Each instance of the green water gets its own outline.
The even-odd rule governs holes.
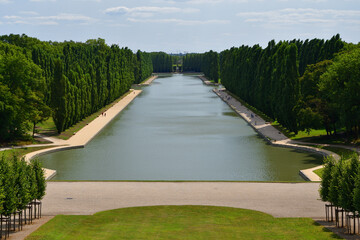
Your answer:
[[[300,169],[309,168],[320,164],[322,159],[318,156],[289,149],[270,146],[242,119],[235,114],[225,103],[212,92],[212,87],[205,86],[197,77],[177,74],[156,79],[151,86],[144,87],[142,93],[100,133],[83,149],[66,151],[45,155],[40,158],[46,168],[58,170],[55,179],[62,180],[238,180],[261,181],[291,181],[302,180],[298,173]]]

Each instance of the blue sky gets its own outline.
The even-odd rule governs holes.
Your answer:
[[[117,44],[122,47],[126,46],[135,51],[139,49],[144,51],[187,52],[202,52],[210,50],[221,51],[235,46],[259,44],[266,47],[268,41],[273,39],[277,41],[281,40],[321,38],[327,39],[340,32],[342,39],[348,42],[358,43],[360,39],[360,0],[147,0],[37,0],[0,0],[0,34],[24,34],[44,40],[58,41],[71,40],[84,42],[88,39],[99,38],[104,38],[108,44]]]

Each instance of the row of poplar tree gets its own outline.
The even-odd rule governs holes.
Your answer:
[[[183,71],[186,72],[203,72],[206,77],[210,80],[212,80],[217,83],[218,81],[219,83],[219,55],[218,53],[211,50],[211,51],[204,53],[200,54],[198,53],[186,54],[183,58]]]
[[[327,158],[323,168],[322,179],[321,185],[319,190],[321,199],[326,202],[330,202],[332,206],[334,206],[339,210],[344,211],[348,213],[353,213],[353,216],[359,217],[360,209],[360,168],[359,157],[355,152],[349,159],[345,159],[341,158],[338,162],[331,157]],[[339,216],[336,216],[336,221],[340,221]],[[346,226],[350,229],[350,226]],[[354,234],[355,230],[354,224]],[[334,214],[338,214],[337,212]]]
[[[129,48],[121,48],[116,45],[108,46],[103,39],[89,40],[85,43],[73,42],[45,42],[23,35],[0,36],[0,142],[5,141],[22,136],[31,129],[35,129],[35,125],[52,115],[59,133],[118,98],[130,89],[132,83],[139,83],[149,77],[153,71],[153,66],[151,53],[138,51],[134,54]]]
[[[191,71],[202,72],[211,80],[217,82],[219,78],[227,90],[233,93],[271,118],[276,120],[291,131],[296,133],[301,130],[309,131],[313,129],[325,128],[328,134],[336,133],[336,129],[346,128],[347,132],[354,134],[359,138],[360,128],[360,86],[359,82],[360,76],[360,45],[349,44],[342,41],[339,34],[328,40],[316,39],[302,41],[298,40],[277,42],[271,40],[265,49],[258,45],[235,47],[223,51],[219,54],[211,51],[201,54],[189,54],[183,57],[183,71]]]
[[[23,211],[33,200],[40,200],[45,196],[46,183],[43,170],[39,161],[35,160],[31,161],[29,165],[22,158],[21,160],[15,156],[11,160],[5,159],[4,154],[0,159],[0,214],[3,216],[9,216],[17,211]]]

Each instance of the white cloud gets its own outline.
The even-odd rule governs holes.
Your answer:
[[[109,8],[104,11],[104,13],[108,14],[123,15],[128,15],[132,17],[151,17],[155,15],[156,14],[162,14],[181,13],[191,13],[200,11],[198,9],[190,8],[165,7],[156,7],[146,6],[130,8],[123,6],[119,6],[117,7]]]
[[[9,15],[5,16],[2,18],[10,20],[17,19],[22,19],[22,17],[13,15],[9,16],[7,16]]]
[[[28,0],[31,2],[56,2],[56,0]]]
[[[85,15],[75,14],[68,14],[64,13],[62,14],[61,14],[53,16],[43,16],[35,17],[32,19],[47,20],[52,20],[69,21],[86,21],[84,22],[95,20],[90,17],[84,16]]]
[[[5,4],[10,3],[13,1],[7,0],[0,0],[0,4]]]
[[[324,10],[310,8],[306,9],[300,9],[288,8],[286,9],[276,10],[272,11],[252,12],[241,12],[237,14],[240,17],[246,22],[261,22],[265,23],[288,24],[315,23],[328,23],[347,22],[360,20],[360,11],[354,10],[345,10],[323,9]]]
[[[21,11],[18,13],[25,15],[34,15],[32,16],[37,15],[38,15],[38,13],[34,11]]]
[[[224,2],[231,3],[245,3],[249,1],[247,0],[190,0],[186,2],[189,4],[213,4],[226,3]]]
[[[203,20],[205,21],[197,20],[188,20],[172,18],[166,19],[143,19],[131,18],[126,19],[131,22],[142,23],[174,23],[180,25],[197,25],[216,24],[227,24],[230,22],[226,20]]]
[[[58,22],[62,22],[83,23],[87,23],[94,22],[97,20],[83,15],[77,14],[72,14],[62,13],[62,14],[51,16],[21,16],[11,15],[5,16],[2,18],[6,19],[8,24],[21,24],[42,25],[56,25],[60,23]]]

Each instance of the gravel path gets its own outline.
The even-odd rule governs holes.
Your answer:
[[[310,217],[316,219],[324,219],[324,203],[319,200],[319,183],[263,183],[241,182],[48,182],[46,195],[43,201],[43,215],[50,215],[64,214],[77,215],[82,215],[93,214],[100,211],[128,207],[162,205],[201,205],[224,206],[256,210],[270,214],[276,217]]]

